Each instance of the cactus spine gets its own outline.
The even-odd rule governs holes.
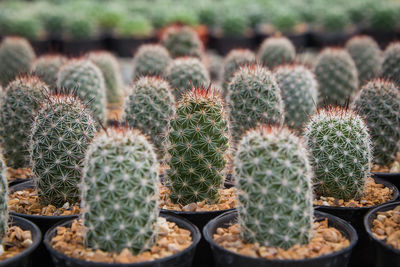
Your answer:
[[[272,69],[280,65],[293,62],[295,59],[296,53],[295,48],[291,42],[291,41],[284,37],[270,37],[262,43],[258,52],[258,59],[262,64],[270,69]]]
[[[157,45],[144,45],[140,46],[137,52],[134,57],[133,61],[133,65],[134,69],[133,74],[134,79],[138,78],[142,76],[163,76],[165,72],[167,67],[172,60],[167,49],[160,45],[156,44]]]
[[[251,51],[247,49],[233,49],[235,50],[231,50],[224,60],[223,81],[223,89],[227,89],[229,83],[235,74],[239,69],[241,67],[249,65],[252,65],[256,63],[256,59],[255,54]]]
[[[200,58],[203,53],[203,45],[196,32],[192,28],[185,26],[170,26],[165,32],[161,40],[161,44],[166,47],[172,57],[174,58],[187,56]]]
[[[382,76],[386,79],[390,80],[394,82],[399,86],[400,86],[400,42],[395,42],[388,45],[388,46],[384,52],[382,66]]]
[[[38,58],[34,61],[32,69],[32,74],[37,76],[38,77],[44,82],[52,89],[56,89],[57,85],[56,83],[57,81],[57,74],[61,67],[67,60],[65,57],[58,55],[46,55]]]

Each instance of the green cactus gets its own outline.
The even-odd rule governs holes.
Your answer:
[[[223,70],[223,87],[226,91],[228,86],[228,85],[231,80],[240,67],[248,65],[252,65],[256,63],[256,58],[255,54],[251,51],[247,49],[234,49],[229,52],[229,54],[225,57],[224,61]]]
[[[54,89],[58,86],[56,85],[57,79],[57,74],[61,67],[67,60],[66,58],[60,55],[46,55],[38,58],[34,61],[32,69],[32,74],[37,76],[38,77],[44,82],[52,89]]]
[[[184,57],[186,58],[179,58],[172,61],[168,66],[166,72],[166,78],[169,83],[170,84],[174,94],[177,99],[181,97],[181,94],[185,93],[185,91],[190,90],[192,86],[197,87],[208,86],[210,82],[209,74],[206,68],[201,61],[195,58]]]
[[[187,26],[170,26],[165,32],[161,40],[161,44],[166,47],[170,54],[174,58],[181,57],[185,56],[196,57],[200,58],[203,53],[203,45],[196,32],[191,28]]]
[[[106,92],[104,79],[101,71],[95,64],[88,60],[84,59],[74,59],[67,62],[59,71],[57,79],[57,86],[60,88],[65,88],[69,89],[73,88],[77,88],[77,93],[82,101],[91,101],[90,106],[94,116],[101,122],[105,122],[106,118]]]
[[[388,46],[384,52],[382,66],[382,76],[386,79],[388,79],[394,82],[399,86],[400,86],[400,42],[395,42],[388,45]]]
[[[346,50],[338,48],[325,48],[320,54],[314,66],[314,72],[318,81],[320,90],[320,103],[326,104],[345,105],[357,90],[359,85],[358,80],[358,74],[356,66],[352,58]]]
[[[381,67],[382,58],[381,51],[378,45],[371,37],[367,36],[356,36],[349,40],[346,45],[347,50],[353,59],[358,71],[358,76],[359,84],[362,85],[371,80],[378,77],[380,73]]]
[[[31,46],[27,40],[23,38],[15,37],[7,37],[0,43],[0,84],[5,87],[19,75],[23,74],[27,74],[31,69],[32,64],[35,57],[35,54]]]
[[[227,104],[230,108],[230,117],[234,127],[232,130],[236,142],[245,131],[256,126],[260,122],[270,123],[274,124],[283,122],[284,110],[283,101],[281,97],[281,91],[272,73],[264,67],[257,65],[253,65],[240,68],[232,79],[228,86]]]
[[[371,137],[374,148],[373,147],[374,163],[381,165],[387,165],[395,160],[396,154],[399,150],[400,132],[400,89],[394,83],[387,81],[378,79],[371,81],[365,85],[355,98],[352,104],[352,108],[365,118]]]
[[[162,46],[157,44],[153,45],[154,44],[144,45],[140,46],[137,52],[134,57],[133,61],[133,65],[134,69],[133,74],[134,79],[143,76],[163,76],[165,72],[167,67],[172,60],[167,49]]]
[[[29,134],[32,123],[36,114],[40,107],[40,103],[44,97],[45,93],[48,89],[45,84],[36,77],[23,77],[17,79],[9,84],[5,90],[1,105],[0,118],[0,134],[4,156],[7,166],[17,169],[18,168],[29,167],[29,150],[28,152]]]
[[[238,209],[239,216],[238,220],[242,230],[242,237],[249,242],[257,242],[261,245],[279,247],[287,249],[296,244],[302,245],[307,243],[312,235],[313,225],[313,214],[312,169],[308,159],[308,153],[301,139],[287,129],[278,127],[269,128],[262,127],[248,131],[242,138],[234,157],[234,176],[237,180],[236,184],[239,204]]]
[[[265,66],[271,69],[283,64],[294,62],[296,54],[295,48],[289,39],[282,37],[269,37],[262,43],[258,52],[258,60]]]
[[[110,53],[106,51],[95,51],[97,52],[92,52],[88,54],[88,58],[100,69],[103,75],[105,83],[106,89],[106,97],[108,103],[121,103],[123,97],[122,82],[122,78],[119,64],[116,57]]]
[[[8,221],[8,190],[7,171],[7,167],[4,160],[2,156],[0,154],[0,209],[0,244],[2,244],[7,231]]]
[[[230,142],[228,121],[225,116],[224,105],[222,98],[211,90],[201,88],[197,88],[187,92],[177,104],[176,115],[170,119],[168,132],[166,136],[166,146],[168,154],[168,165],[169,165],[167,185],[171,191],[170,197],[173,202],[185,205],[191,203],[205,200],[210,203],[214,203],[218,201],[219,197],[218,189],[223,185],[225,168],[227,164],[228,153]]]
[[[136,254],[151,247],[157,234],[156,223],[159,211],[158,206],[158,163],[152,146],[143,135],[136,130],[118,129],[110,129],[101,133],[94,139],[87,152],[85,159],[85,165],[81,187],[82,195],[83,223],[88,229],[85,238],[87,245],[95,249],[119,253],[125,248]]]
[[[208,54],[207,52],[208,65],[207,65],[211,80],[215,82],[219,82],[221,77],[221,71],[223,67],[223,58],[219,55],[213,52],[209,52]]]
[[[311,163],[314,169],[315,177],[315,191],[319,195],[345,200],[356,199],[361,196],[363,192],[365,181],[369,174],[372,156],[370,137],[366,125],[360,116],[352,111],[336,107],[330,107],[318,111],[318,113],[312,116],[305,129],[305,135],[311,154]]]
[[[225,36],[241,36],[245,35],[245,32],[248,28],[250,23],[247,17],[248,16],[243,16],[243,14],[236,9],[231,9],[233,10],[227,10],[229,11],[223,13],[221,17],[221,26],[222,34]]]
[[[315,68],[314,67],[314,64],[318,55],[316,51],[310,50],[309,51],[305,51],[297,54],[296,56],[295,63],[303,65],[311,69]]]
[[[124,111],[122,115],[122,120],[127,122],[131,127],[139,129],[145,134],[149,136],[156,149],[160,159],[163,146],[162,146],[169,119],[174,113],[175,99],[171,92],[168,82],[157,77],[142,77],[134,83],[130,94],[127,98],[124,105]]]

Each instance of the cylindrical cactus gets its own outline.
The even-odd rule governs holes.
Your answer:
[[[244,240],[266,246],[276,246],[286,249],[296,244],[302,245],[307,243],[312,235],[313,226],[312,175],[312,169],[308,159],[308,153],[301,139],[287,129],[275,127],[271,128],[261,127],[249,131],[243,136],[238,146],[234,159],[234,176],[237,180],[236,184],[239,203],[238,207],[239,217],[238,221],[241,227]]]
[[[168,163],[169,167],[167,184],[171,191],[170,197],[173,202],[185,205],[191,203],[205,200],[210,203],[218,202],[219,196],[218,189],[222,186],[224,179],[224,173],[227,163],[230,141],[228,120],[226,118],[223,101],[220,96],[207,89],[201,88],[197,88],[187,92],[177,104],[176,115],[169,120],[169,127],[166,139],[166,146],[168,154]]]
[[[203,45],[197,33],[191,28],[187,26],[170,26],[164,33],[161,40],[161,44],[166,47],[170,54],[174,58],[186,56],[201,58],[203,51]]]
[[[7,37],[0,43],[0,84],[5,87],[19,75],[28,74],[31,69],[32,64],[35,57],[34,50],[26,39],[18,37]]]
[[[247,66],[248,65],[252,65],[256,63],[256,58],[255,54],[251,51],[247,49],[233,49],[235,50],[231,50],[224,60],[223,71],[223,84],[222,84],[224,89],[227,89],[229,83],[235,74],[239,69],[241,67]]]
[[[30,158],[33,172],[35,176],[35,182],[40,202],[46,205],[50,204],[58,207],[62,206],[67,202],[73,204],[79,201],[80,194],[78,186],[82,176],[83,162],[86,151],[96,132],[96,123],[87,107],[78,98],[71,95],[71,93],[61,93],[57,92],[53,95],[48,96],[37,115],[32,126],[32,132],[30,138]]]
[[[112,128],[100,133],[93,141],[88,150],[85,159],[85,165],[82,183],[82,197],[83,223],[88,229],[85,238],[86,244],[93,248],[111,252],[121,252],[125,247],[135,254],[151,247],[157,234],[156,223],[159,211],[158,204],[158,163],[152,146],[143,135],[136,130],[116,129]]]
[[[142,76],[163,76],[165,73],[167,67],[172,60],[167,49],[160,45],[156,44],[154,45],[150,44],[148,45],[144,45],[140,46],[134,57],[133,62],[133,78],[136,79]]]
[[[38,58],[33,62],[32,70],[32,74],[37,76],[38,77],[49,86],[52,90],[56,89],[57,85],[56,83],[57,81],[57,74],[61,67],[67,60],[66,58],[60,55],[46,55]]]
[[[95,117],[101,122],[105,122],[106,118],[106,92],[104,78],[100,69],[95,64],[88,60],[84,59],[74,59],[67,62],[59,71],[57,79],[57,86],[60,88],[66,88],[68,89],[75,88],[79,97],[84,101],[90,101],[90,107]]]
[[[317,194],[345,200],[354,199],[358,198],[363,192],[365,181],[369,174],[372,156],[370,137],[365,123],[359,115],[352,111],[343,109],[338,107],[328,107],[330,108],[320,110],[313,116],[312,116],[305,129],[305,135],[311,154],[311,162],[314,169],[315,177],[315,189]]]
[[[288,63],[292,63],[295,59],[296,53],[294,45],[292,44],[290,40],[284,37],[270,37],[263,42],[260,47],[258,53],[258,58],[261,64],[271,69],[283,64]]]
[[[314,67],[314,72],[319,83],[320,95],[320,103],[328,105],[330,104],[339,105],[344,105],[349,102],[351,98],[358,88],[358,74],[356,66],[353,60],[347,51],[343,49],[333,48],[325,48],[320,54]]]
[[[370,132],[373,148],[374,162],[380,165],[386,165],[395,160],[397,152],[399,151],[400,133],[400,88],[393,83],[388,81],[378,79],[371,81],[365,85],[355,98],[352,104],[352,108],[365,118],[368,127]]]
[[[384,52],[382,66],[382,76],[385,78],[390,80],[394,82],[398,85],[400,85],[400,42],[394,42],[387,46],[386,50]]]
[[[8,190],[7,171],[7,167],[3,158],[1,154],[0,156],[0,244],[2,244],[7,231],[8,221]]]
[[[207,52],[207,58],[208,62],[207,67],[208,68],[211,80],[218,83],[220,81],[221,77],[223,62],[223,58],[219,55],[213,52],[209,52],[208,54]]]

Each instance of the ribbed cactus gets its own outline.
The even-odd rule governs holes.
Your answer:
[[[272,69],[280,65],[293,62],[295,59],[296,53],[295,48],[289,39],[282,37],[270,37],[263,42],[260,47],[258,53],[258,59],[260,63],[269,68]]]
[[[170,85],[176,98],[180,98],[182,93],[183,95],[186,91],[191,89],[191,86],[198,87],[204,86],[208,86],[210,82],[209,74],[206,68],[201,61],[195,58],[184,57],[186,58],[179,58],[172,61],[167,68],[166,73],[166,78]]]
[[[235,74],[239,69],[241,67],[249,65],[252,65],[256,63],[256,59],[255,54],[251,51],[247,49],[233,49],[235,50],[231,50],[224,60],[223,71],[223,87],[226,91],[229,83]]]
[[[177,104],[176,115],[169,120],[169,127],[166,139],[169,165],[167,186],[171,189],[171,193],[170,197],[172,201],[184,205],[191,203],[205,200],[210,203],[218,202],[219,196],[218,190],[223,184],[230,142],[228,121],[225,114],[224,108],[224,104],[220,96],[209,90],[202,88],[197,88],[187,92]]]
[[[34,61],[32,68],[32,74],[37,76],[38,77],[50,87],[50,89],[55,89],[57,86],[56,81],[57,83],[57,74],[61,67],[67,60],[66,58],[60,55],[46,55],[38,58]]]
[[[167,127],[169,118],[174,115],[175,99],[171,92],[168,82],[157,77],[142,77],[134,83],[130,94],[124,104],[123,121],[126,121],[131,127],[139,129],[144,133],[149,136],[157,151],[160,157],[162,150],[162,145]]]
[[[233,136],[237,142],[239,138],[246,130],[255,127],[258,123],[262,122],[275,124],[283,122],[284,111],[284,107],[280,89],[273,74],[264,67],[257,65],[241,67],[232,79],[228,86],[227,104],[230,106],[230,116],[233,128]]]
[[[165,72],[167,67],[172,60],[167,49],[160,45],[156,44],[155,45],[149,44],[151,45],[144,45],[140,46],[134,57],[133,62],[133,69],[134,67],[133,76],[134,79],[138,78],[142,76],[163,76]]]
[[[122,79],[120,67],[116,57],[110,53],[106,51],[97,51],[89,53],[88,57],[101,71],[103,75],[105,83],[106,89],[106,97],[108,103],[121,103],[123,96]]]
[[[41,101],[48,90],[45,84],[36,77],[23,77],[17,79],[9,84],[5,91],[3,98],[2,96],[0,115],[0,133],[3,151],[5,160],[8,167],[17,168],[29,167],[29,152],[28,150],[29,136],[31,125],[38,110],[39,110]]]
[[[308,120],[309,116],[315,113],[317,107],[318,89],[318,84],[312,72],[302,65],[285,65],[277,68],[274,74],[281,90],[282,98],[284,102],[285,110],[285,123],[290,127],[296,129],[300,129],[307,120]]]
[[[398,85],[400,85],[400,42],[395,42],[388,45],[388,46],[384,52],[382,66],[382,76],[385,78],[390,80],[394,82]]]
[[[396,158],[396,154],[399,150],[400,134],[400,88],[391,82],[383,80],[373,80],[365,85],[355,98],[352,104],[352,108],[365,118],[371,137],[373,148],[374,162],[380,165],[386,165],[390,163]]]
[[[105,132],[102,132],[94,139],[87,152],[85,159],[85,165],[82,183],[82,197],[83,223],[88,229],[85,238],[87,245],[96,249],[112,252],[121,252],[125,247],[135,254],[151,247],[157,234],[156,223],[159,211],[158,206],[158,163],[152,146],[143,135],[136,130],[120,129],[109,129]]]
[[[271,128],[262,127],[248,131],[243,136],[238,146],[234,159],[234,176],[237,180],[236,184],[238,195],[239,204],[238,208],[240,224],[244,240],[266,246],[275,246],[286,249],[296,244],[302,245],[307,243],[312,235],[313,226],[312,179],[312,169],[308,159],[308,154],[306,148],[301,139],[285,128]]]
[[[308,123],[305,131],[305,135],[311,154],[311,162],[314,169],[315,177],[315,190],[317,194],[324,196],[333,197],[346,200],[358,198],[362,193],[364,188],[365,180],[369,174],[372,155],[370,138],[367,127],[361,117],[354,112],[337,107],[328,107],[330,108],[320,110],[312,117]]]
[[[379,76],[381,68],[382,57],[382,53],[378,45],[371,37],[367,36],[356,36],[349,40],[346,45],[347,50],[353,59],[358,70],[358,74],[359,84],[363,85],[370,80]]]
[[[7,167],[4,160],[2,156],[0,154],[0,244],[2,244],[5,236],[6,236],[8,221],[8,183],[6,173],[7,175]]]
[[[358,73],[354,61],[346,50],[337,48],[325,48],[320,54],[314,67],[314,72],[318,81],[320,90],[320,103],[323,104],[345,105],[351,98],[358,88],[359,85],[358,80]]]
[[[32,47],[26,39],[18,37],[7,37],[0,43],[0,84],[5,87],[19,75],[27,74],[31,69],[32,64],[35,57],[35,54]]]
[[[69,93],[58,93],[48,96],[37,115],[32,126],[32,132],[30,138],[30,158],[40,202],[46,205],[50,204],[58,207],[62,206],[67,202],[73,204],[79,202],[80,194],[78,186],[82,176],[83,162],[86,151],[96,132],[96,123],[87,107],[76,97]]]
[[[210,51],[207,55],[208,62],[207,67],[209,71],[210,77],[212,81],[219,82],[221,78],[222,69],[223,63],[223,58],[219,55],[215,53],[211,52]]]
[[[174,58],[186,56],[195,57],[201,58],[203,51],[203,45],[196,32],[191,28],[187,26],[171,26],[165,31],[161,40],[161,44],[166,47],[170,54]]]
[[[104,78],[100,69],[95,64],[88,60],[82,59],[73,59],[66,63],[59,71],[57,81],[57,86],[60,88],[66,88],[68,89],[77,88],[77,95],[84,101],[90,101],[90,107],[96,119],[100,120],[101,122],[105,122],[106,118],[106,92]]]

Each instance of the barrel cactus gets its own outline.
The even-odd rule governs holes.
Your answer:
[[[251,51],[247,49],[233,49],[235,50],[231,50],[224,60],[223,71],[223,88],[227,89],[228,85],[230,81],[241,66],[252,65],[256,63],[256,59],[255,54]]]
[[[67,202],[73,204],[79,202],[80,194],[78,186],[82,176],[83,162],[85,153],[96,132],[96,123],[86,105],[67,91],[63,93],[57,92],[49,96],[44,102],[33,123],[29,148],[32,171],[34,174],[36,186],[41,203],[45,205],[51,204],[57,207],[61,207]]]
[[[296,244],[302,245],[307,243],[312,235],[313,226],[312,175],[312,169],[308,157],[308,153],[302,140],[285,128],[275,127],[270,128],[262,127],[255,129],[249,130],[242,138],[238,146],[234,159],[234,176],[237,180],[236,184],[239,202],[238,211],[239,217],[238,221],[241,227],[243,239],[253,243],[257,242],[261,245],[279,247],[286,249]]]
[[[224,173],[227,162],[230,141],[228,121],[225,114],[222,98],[211,90],[200,88],[195,88],[183,95],[182,99],[177,103],[176,115],[170,119],[168,132],[166,136],[166,146],[168,154],[168,163],[169,167],[167,184],[171,191],[170,197],[173,202],[185,205],[191,203],[205,200],[210,203],[214,203],[218,201],[219,197],[218,189],[223,185],[224,179]]]
[[[365,181],[369,174],[372,156],[370,137],[365,123],[359,115],[352,111],[336,107],[329,107],[326,109],[319,110],[318,113],[312,116],[305,129],[305,135],[311,154],[311,163],[314,169],[315,177],[315,190],[318,195],[326,196],[344,200],[357,199],[363,192]]]
[[[7,37],[0,43],[0,84],[5,87],[19,75],[27,74],[31,69],[33,61],[35,58],[35,53],[33,49],[27,40],[23,38],[17,37]]]
[[[384,52],[382,66],[382,76],[387,79],[391,80],[397,84],[398,85],[400,85],[400,42],[395,42],[388,45],[388,46]]]
[[[82,190],[82,196],[83,224],[89,229],[84,237],[88,246],[106,251],[120,253],[125,247],[135,254],[151,247],[157,234],[156,223],[159,211],[158,206],[158,163],[152,146],[142,134],[135,130],[111,128],[95,137],[87,152],[85,159],[83,177],[81,186]]]
[[[272,69],[280,65],[293,62],[295,59],[296,53],[294,45],[292,44],[290,40],[284,37],[270,37],[263,42],[260,47],[258,53],[258,59],[260,63],[269,68]]]
[[[170,54],[174,58],[186,56],[201,58],[203,52],[203,45],[197,33],[191,28],[187,26],[170,26],[164,33],[161,40],[161,44],[166,47]]]
[[[167,49],[161,45],[155,44],[156,45],[150,44],[140,46],[134,57],[133,62],[133,69],[134,67],[133,75],[134,79],[138,78],[142,76],[163,76],[165,72],[167,67],[172,60]]]
[[[36,59],[33,63],[32,70],[32,74],[38,77],[49,86],[53,91],[57,86],[57,76],[58,72],[62,66],[67,60],[66,58],[60,55],[45,55]]]
[[[7,167],[4,160],[2,156],[0,154],[0,208],[0,245],[4,239],[6,235],[8,222],[8,183],[6,174],[7,172]]]
[[[399,150],[400,134],[400,88],[393,83],[392,82],[379,79],[371,81],[365,85],[355,98],[352,104],[352,108],[365,118],[368,127],[370,132],[371,138],[374,148],[373,147],[374,163],[381,165],[386,165],[394,161]]]

